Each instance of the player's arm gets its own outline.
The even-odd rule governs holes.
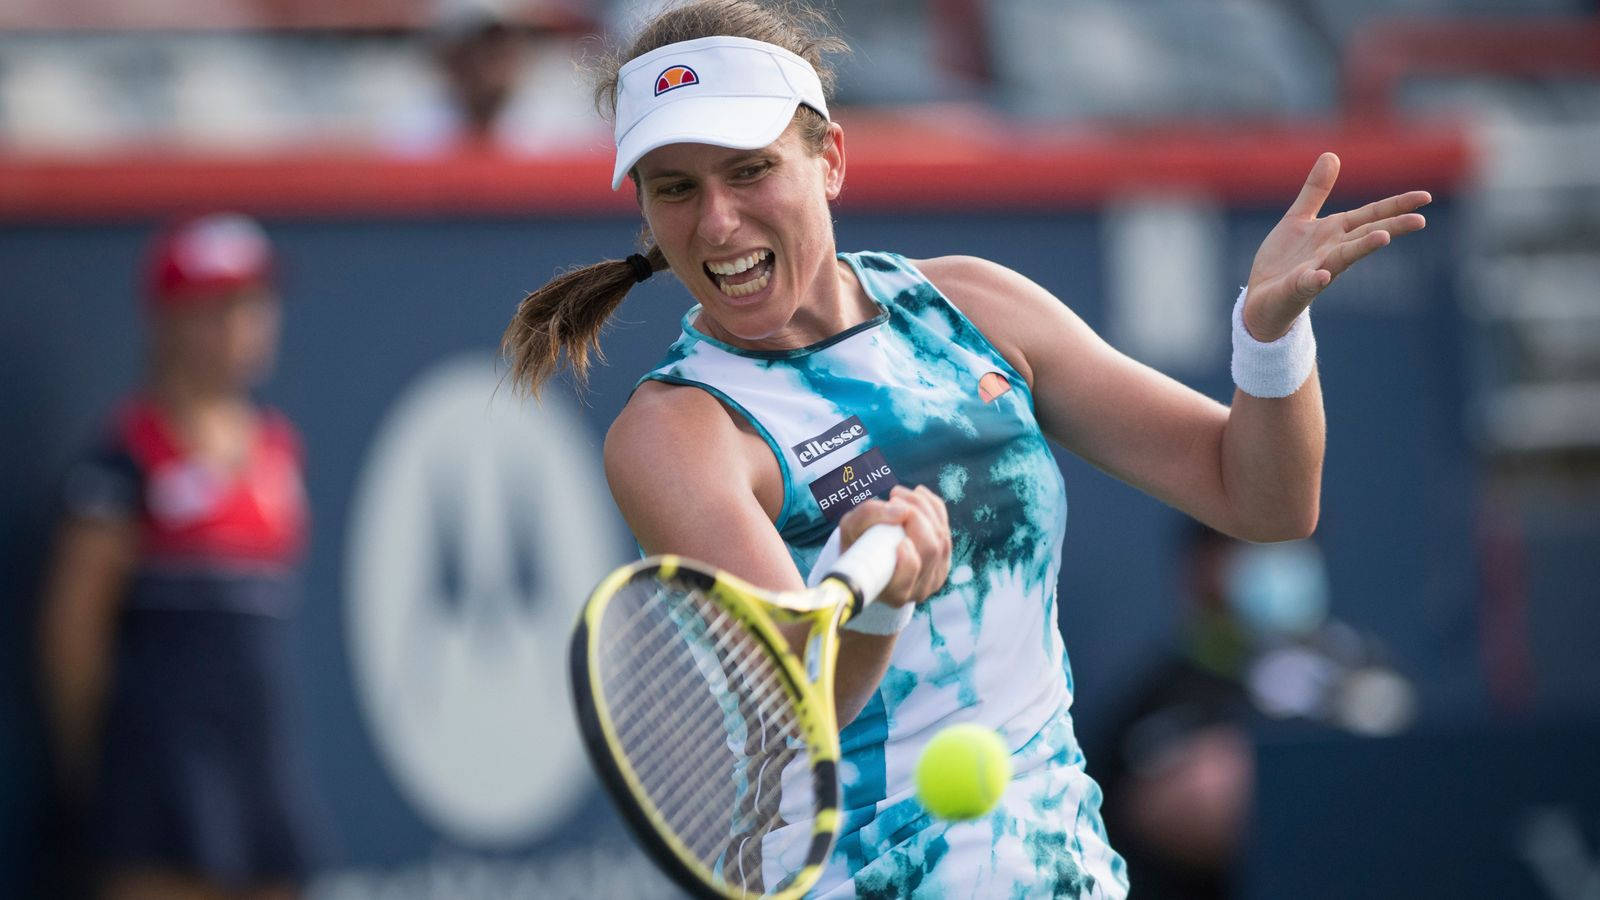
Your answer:
[[[1020,274],[988,261],[967,257],[950,257],[918,263],[931,280],[964,311],[1026,380],[1034,396],[1037,417],[1046,434],[1090,463],[1227,534],[1253,541],[1285,540],[1309,534],[1316,521],[1322,454],[1323,426],[1320,392],[1315,373],[1294,396],[1280,400],[1236,403],[1233,410],[1116,351],[1053,295]]]
[[[783,483],[776,459],[763,440],[707,393],[694,388],[645,383],[634,394],[607,434],[604,456],[606,472],[616,503],[646,553],[676,553],[732,572],[758,586],[773,590],[798,590],[805,585],[773,523],[782,506]],[[908,491],[887,503],[868,503],[845,518],[843,539],[852,539],[877,522],[895,522],[907,527],[908,540],[901,542],[895,574],[879,601],[894,604],[920,601],[944,582],[937,572],[940,561],[948,572],[948,524],[934,515],[932,495],[920,496]],[[842,638],[836,677],[836,700],[841,726],[853,719],[879,684],[896,639],[845,632]]]
[[[954,257],[926,262],[923,270],[978,326],[1029,382],[1045,432],[1090,462],[1227,534],[1253,541],[1286,540],[1310,535],[1318,519],[1325,430],[1320,384],[1314,367],[1305,382],[1288,397],[1265,399],[1235,391],[1231,407],[1222,405],[1115,351],[1060,302],[1035,283],[1003,267],[979,259]],[[1299,197],[1257,251],[1244,318],[1255,340],[1270,341],[1286,333],[1297,316],[1334,277],[1399,234],[1419,230],[1426,222],[1413,211],[1432,199],[1423,191],[1396,195],[1349,212],[1316,218],[1338,172],[1338,157],[1324,153],[1313,168]]]
[[[133,523],[123,519],[76,517],[66,519],[59,529],[46,570],[39,623],[39,652],[46,712],[63,781],[70,790],[82,790],[93,767],[106,691],[109,683],[116,616],[135,559],[136,539]]]

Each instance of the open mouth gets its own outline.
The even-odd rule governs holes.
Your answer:
[[[770,282],[774,267],[774,255],[771,250],[764,249],[754,251],[736,259],[704,264],[705,270],[723,294],[734,299],[750,296],[764,289]]]

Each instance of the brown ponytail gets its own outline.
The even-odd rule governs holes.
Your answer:
[[[501,350],[510,365],[510,378],[515,387],[536,397],[560,364],[563,354],[579,386],[586,384],[591,357],[604,361],[599,339],[606,322],[633,286],[651,273],[669,267],[659,248],[653,245],[641,258],[648,267],[631,259],[612,259],[564,272],[523,299],[502,337]]]

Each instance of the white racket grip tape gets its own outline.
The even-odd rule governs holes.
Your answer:
[[[905,536],[905,530],[899,525],[881,524],[871,527],[856,539],[831,568],[830,573],[844,576],[862,591],[863,604],[871,604],[888,584],[895,569],[898,546]]]

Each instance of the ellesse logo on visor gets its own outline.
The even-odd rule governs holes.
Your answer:
[[[671,90],[700,83],[700,79],[693,69],[682,65],[674,65],[664,70],[656,79],[654,94],[658,96]]]

